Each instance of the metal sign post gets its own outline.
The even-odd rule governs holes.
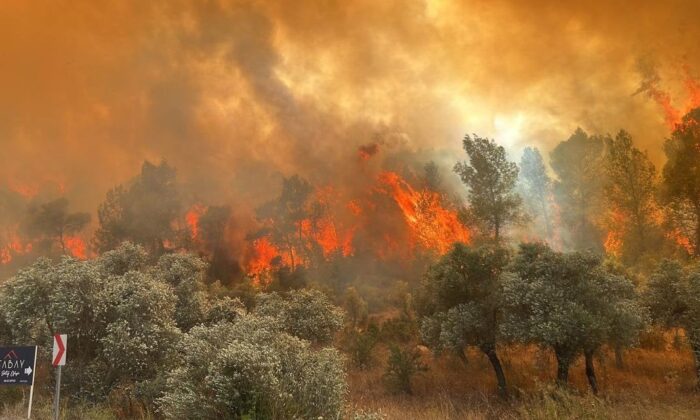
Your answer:
[[[34,381],[37,352],[37,346],[15,346],[13,347],[4,347],[0,348],[0,386],[7,385],[18,385],[31,386],[30,391],[28,411],[28,418],[30,418],[32,409]]]
[[[32,376],[32,382],[30,390],[29,404],[28,409],[28,417],[26,418],[30,419],[31,417],[32,406],[33,400],[34,380],[34,373],[30,372]],[[37,350],[37,346],[35,346],[34,349],[34,362],[33,364],[34,368],[30,368],[30,371],[33,371],[35,369],[36,365]]]
[[[54,334],[53,357],[53,366],[57,367],[56,376],[56,383],[54,399],[54,419],[58,420],[60,412],[60,394],[61,372],[61,368],[66,362],[67,336],[68,335]]]

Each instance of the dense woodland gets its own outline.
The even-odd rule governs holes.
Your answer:
[[[540,392],[605,395],[624,385],[601,381],[600,369],[630,372],[640,368],[634,352],[650,349],[691,356],[694,385],[676,392],[693,394],[700,372],[700,108],[686,114],[664,143],[665,165],[658,169],[625,130],[614,135],[592,134],[579,129],[557,145],[546,158],[537,147],[526,147],[519,162],[512,161],[498,141],[469,134],[463,138],[464,159],[448,169],[429,161],[401,173],[381,172],[381,189],[372,190],[372,206],[352,201],[347,216],[306,179],[292,174],[282,180],[277,197],[257,207],[244,235],[236,235],[236,206],[191,202],[172,166],[147,162],[131,181],[108,191],[95,216],[74,210],[66,197],[49,200],[27,199],[6,189],[0,193],[0,212],[17,231],[6,235],[0,256],[4,278],[0,284],[0,343],[40,345],[39,394],[49,400],[53,384],[49,361],[52,333],[69,335],[68,364],[64,371],[64,407],[85,410],[76,416],[179,418],[383,418],[382,410],[355,397],[363,374],[382,379],[372,386],[406,402],[418,397],[415,385],[446,362],[463,376],[485,372],[483,397],[504,410],[488,415],[520,417],[517,407]],[[550,356],[553,363],[543,365],[544,383],[528,387],[512,358],[515,353],[525,355],[530,365]],[[0,397],[6,409],[27,399],[21,389],[3,388]],[[444,179],[457,175],[464,187],[454,190]],[[572,383],[572,376],[583,374],[589,390]],[[370,159],[377,150],[364,148],[361,159]],[[362,217],[352,230],[343,227]],[[472,397],[450,396],[455,401]]]

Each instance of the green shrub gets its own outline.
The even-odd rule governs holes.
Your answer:
[[[279,323],[276,319],[247,314],[234,323],[224,322],[208,327],[195,327],[186,335],[181,344],[182,354],[177,367],[168,373],[163,396],[157,400],[160,413],[169,418],[193,418],[206,419],[239,418],[248,415],[258,418],[300,418],[337,417],[342,410],[346,388],[342,358],[336,350],[329,348],[313,351],[308,342],[281,331]]]
[[[374,361],[373,355],[373,351],[377,343],[377,336],[368,332],[361,333],[353,333],[350,338],[350,342],[348,350],[351,360],[355,367],[362,369],[366,369],[372,365]]]
[[[317,343],[329,343],[335,334],[343,325],[343,311],[331,303],[330,299],[320,291],[312,289],[292,290],[284,295],[276,293],[264,294],[259,295],[255,313],[262,316],[270,316],[276,318],[280,323],[284,331],[297,337]]]
[[[427,366],[422,363],[420,352],[415,348],[407,348],[403,349],[397,346],[392,346],[390,350],[390,355],[388,360],[384,378],[389,388],[394,391],[412,394],[412,389],[411,380],[417,375],[423,372],[427,371]]]

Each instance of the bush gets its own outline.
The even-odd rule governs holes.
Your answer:
[[[284,296],[277,293],[263,294],[259,295],[255,313],[262,316],[271,316],[278,319],[284,331],[297,337],[317,343],[327,343],[331,341],[334,335],[343,325],[343,313],[341,309],[331,303],[327,296],[317,290],[311,289],[293,290]]]
[[[388,319],[381,324],[381,335],[382,339],[388,342],[398,342],[405,343],[411,341],[417,336],[418,326],[414,320],[401,316],[402,317]]]
[[[350,344],[348,350],[352,363],[357,367],[361,369],[365,369],[371,366],[374,362],[373,351],[377,343],[377,336],[368,332],[363,333],[354,333],[350,338]]]
[[[264,418],[296,418],[337,417],[342,410],[346,388],[342,359],[336,350],[328,348],[317,351],[311,349],[308,342],[282,332],[277,321],[272,318],[247,314],[234,323],[225,322],[209,327],[195,327],[186,335],[181,344],[182,352],[179,366],[168,373],[164,393],[158,400],[159,411],[165,416],[171,418],[199,418],[203,419],[238,418],[248,415]]]
[[[392,390],[412,394],[412,389],[411,382],[414,376],[423,372],[427,371],[427,366],[422,363],[420,352],[415,348],[409,348],[403,349],[397,346],[391,346],[390,353],[384,378],[388,386]]]

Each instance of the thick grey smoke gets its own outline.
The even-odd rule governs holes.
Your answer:
[[[4,3],[0,26],[2,65],[0,69],[0,177],[10,189],[66,194],[79,209],[93,211],[107,189],[132,177],[144,159],[165,159],[177,168],[194,201],[237,203],[244,212],[273,195],[281,176],[299,173],[315,182],[363,189],[380,166],[420,165],[433,158],[447,171],[460,156],[460,138],[467,132],[476,132],[504,143],[516,160],[523,146],[534,143],[546,152],[579,126],[591,132],[613,133],[623,127],[661,163],[661,142],[668,132],[661,109],[645,95],[633,95],[645,80],[637,64],[646,56],[654,62],[660,85],[681,105],[684,100],[684,65],[691,73],[699,71],[700,5],[697,1],[644,2],[588,2],[578,7],[552,2],[355,1],[351,2],[280,1],[30,2],[14,0]],[[381,152],[365,165],[358,163],[358,147],[378,143]]]

